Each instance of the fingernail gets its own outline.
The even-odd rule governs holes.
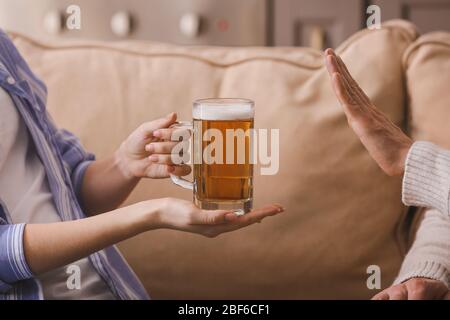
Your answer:
[[[158,156],[154,155],[151,155],[149,158],[149,160],[153,162],[157,162],[158,160]]]
[[[285,210],[284,207],[279,204],[272,204],[278,209],[277,212],[283,212]]]
[[[153,133],[153,136],[156,137],[161,137],[161,131],[157,130],[156,129]]]
[[[152,144],[148,144],[146,147],[146,151],[151,152],[155,151],[154,150],[154,146]]]

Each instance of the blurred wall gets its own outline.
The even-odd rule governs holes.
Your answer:
[[[321,49],[328,46],[335,47],[353,33],[366,26],[366,21],[369,16],[366,11],[369,4],[376,4],[381,8],[381,21],[397,18],[407,19],[416,24],[423,33],[436,30],[450,30],[450,0],[0,0],[0,27],[41,38],[49,37],[88,38],[111,40],[129,39],[148,40],[181,44],[204,45],[258,46],[265,45],[288,46],[309,46]],[[66,23],[68,15],[67,8],[71,5],[76,5],[80,8],[81,28],[69,30]]]

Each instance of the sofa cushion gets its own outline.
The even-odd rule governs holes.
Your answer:
[[[450,92],[449,88],[450,80],[450,32],[434,32],[420,37],[406,52],[404,58],[404,63],[406,71],[408,95],[409,101],[409,109],[411,117],[411,134],[415,139],[431,141],[445,148],[450,148],[450,127],[449,123],[450,115]]]
[[[402,260],[403,244],[399,237],[405,210],[400,201],[401,183],[400,178],[387,177],[372,160],[348,126],[344,115],[331,89],[320,51],[303,48],[251,48],[187,47],[137,42],[113,43],[79,41],[55,43],[35,41],[19,35],[12,35],[17,46],[33,69],[49,85],[48,109],[58,124],[76,133],[88,149],[94,151],[99,158],[112,153],[129,133],[142,122],[176,111],[181,119],[190,119],[192,100],[208,97],[243,97],[256,101],[256,126],[260,128],[280,128],[280,169],[276,176],[262,176],[255,170],[255,206],[277,201],[288,209],[284,214],[242,230],[211,239],[185,233],[161,230],[146,233],[120,244],[120,248],[153,297],[158,299],[171,298],[299,299],[304,298],[368,298],[377,292],[366,287],[368,265],[380,266],[383,288],[393,281]],[[405,50],[416,38],[415,28],[406,22],[397,21],[384,25],[381,30],[364,30],[354,35],[337,49],[357,80],[380,109],[401,127],[405,124],[405,99],[401,59]],[[169,196],[192,199],[192,194],[173,185],[168,180],[142,181],[127,203],[146,199]]]

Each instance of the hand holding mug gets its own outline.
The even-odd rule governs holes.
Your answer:
[[[174,165],[171,160],[171,151],[178,142],[171,141],[170,138],[174,129],[168,128],[175,123],[177,118],[176,113],[172,112],[165,117],[144,123],[131,133],[116,152],[115,157],[123,175],[128,178],[167,178],[171,174],[175,174],[178,176],[183,176],[189,174],[191,170],[189,166],[185,165]]]

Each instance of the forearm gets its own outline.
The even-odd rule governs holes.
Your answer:
[[[152,229],[157,209],[156,203],[146,202],[145,206],[140,203],[100,215],[78,220],[46,224],[26,224],[23,238],[24,244],[23,244],[26,261],[33,274],[39,274],[70,263],[104,248],[148,230]]]
[[[127,198],[139,181],[139,178],[128,176],[123,173],[119,157],[116,152],[114,155],[102,160],[92,162],[86,170],[81,187],[81,195],[83,207],[85,211],[88,215],[93,215],[116,209]]]
[[[3,273],[3,282],[12,282],[28,278],[34,274],[39,274],[70,263],[106,247],[143,232],[156,229],[165,228],[199,234],[209,237],[213,237],[222,233],[236,230],[260,221],[266,217],[281,213],[284,209],[278,205],[270,205],[250,212],[243,216],[237,216],[234,212],[225,210],[201,210],[190,201],[171,198],[166,198],[145,201],[107,213],[79,220],[49,224],[27,224],[22,236],[23,225],[9,226],[0,231],[0,237],[1,243],[10,243],[5,246],[6,251],[14,252],[13,256],[2,254],[4,250],[0,250],[0,260],[11,260],[7,266],[13,265]],[[18,264],[25,264],[28,271],[19,277],[15,275]],[[0,280],[0,291],[2,285]],[[11,235],[15,233],[15,238]]]
[[[407,156],[403,181],[403,201],[406,205],[410,205],[437,209],[446,216],[450,216],[449,200],[450,194],[450,152],[440,148],[431,143],[419,141],[412,146]]]
[[[395,283],[400,283],[414,277],[421,277],[439,280],[448,283],[450,272],[450,218],[441,214],[436,210],[427,210],[421,223],[413,245],[405,258],[398,276]]]

